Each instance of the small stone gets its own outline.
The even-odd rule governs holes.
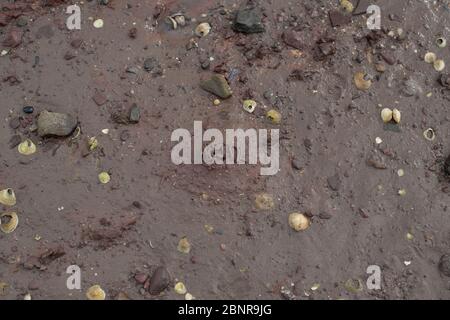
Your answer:
[[[24,32],[20,29],[14,27],[10,29],[6,36],[5,41],[4,39],[3,44],[5,47],[9,47],[14,48],[18,46],[22,43],[23,33]]]
[[[296,159],[293,159],[291,163],[292,167],[297,170],[301,170],[303,169],[302,164],[300,161],[301,160]]]
[[[147,72],[151,72],[152,71],[156,68],[157,68],[159,64],[157,59],[153,57],[149,58],[147,58],[144,62],[144,68]]]
[[[108,100],[106,96],[102,93],[98,91],[96,91],[96,92],[92,98],[97,105],[100,106],[104,105]]]
[[[15,129],[14,130],[19,128],[21,124],[21,121],[19,117],[15,117],[13,118],[9,121],[9,125],[11,129]]]
[[[27,114],[30,114],[34,112],[34,107],[32,106],[27,106],[23,107],[23,112]]]
[[[162,292],[169,286],[171,279],[170,275],[166,268],[159,266],[155,271],[151,277],[149,285],[148,290],[151,295],[158,295]]]
[[[284,32],[282,36],[283,40],[287,45],[292,47],[298,50],[304,50],[306,46],[306,40],[308,39],[305,33],[300,31],[293,30],[289,30]]]
[[[42,137],[51,135],[56,136],[66,136],[72,133],[76,127],[78,122],[76,118],[68,114],[49,112],[45,110],[40,113],[40,114],[37,120],[37,127],[38,135]]]
[[[351,21],[351,16],[349,15],[347,15],[341,12],[336,10],[333,10],[329,12],[329,18],[332,26],[335,27],[342,26],[350,23]]]
[[[75,39],[73,40],[72,40],[70,44],[73,48],[77,49],[80,48],[83,42],[83,40],[81,39]]]
[[[231,89],[227,81],[223,75],[215,74],[210,79],[202,81],[199,86],[204,90],[217,96],[220,98],[225,99],[231,97],[232,93]]]
[[[237,11],[234,22],[232,27],[234,31],[248,34],[255,33],[260,33],[265,31],[264,25],[262,23],[262,14],[260,9],[256,7],[252,7],[250,8],[245,8]]]
[[[329,188],[333,190],[334,191],[338,191],[341,185],[341,180],[338,174],[336,174],[333,176],[328,178],[327,180]]]
[[[423,90],[421,86],[420,86],[418,82],[412,79],[407,79],[403,84],[403,86],[401,90],[402,94],[406,96],[407,97],[418,96],[422,94]]]
[[[330,213],[326,212],[322,212],[319,214],[319,218],[324,220],[328,220],[332,218],[332,215]]]
[[[140,108],[135,104],[133,104],[130,110],[129,119],[130,122],[133,123],[138,123],[140,120]]]
[[[439,269],[442,274],[448,277],[450,277],[450,255],[446,254],[441,257],[439,264]]]
[[[143,273],[138,273],[134,275],[134,279],[135,279],[137,283],[142,284],[144,284],[148,278],[149,276],[147,274]]]
[[[15,135],[11,137],[8,143],[8,144],[10,148],[11,149],[16,148],[22,141],[21,136],[19,135]]]
[[[128,33],[128,35],[131,39],[135,39],[137,36],[137,30],[138,32],[137,28],[133,27],[135,28],[131,28]]]

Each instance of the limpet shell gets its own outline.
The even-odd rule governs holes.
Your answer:
[[[365,80],[366,74],[362,72],[356,72],[354,76],[354,82],[357,88],[358,89],[363,91],[367,90],[371,87],[372,83],[372,81],[370,80]]]
[[[178,26],[178,24],[176,20],[171,16],[167,16],[169,17],[166,17],[165,22],[172,27],[173,30],[176,30]]]
[[[90,300],[105,300],[106,296],[106,294],[104,290],[98,285],[93,285],[88,289],[86,293],[86,297]]]
[[[447,44],[447,42],[445,38],[441,37],[440,37],[436,39],[436,45],[440,48],[445,48]]]
[[[424,57],[424,61],[427,63],[434,63],[437,59],[437,57],[435,53],[431,52],[427,52]]]
[[[204,36],[208,35],[211,30],[211,27],[209,23],[204,22],[204,23],[199,24],[195,29],[195,34],[200,37],[204,37]]]
[[[307,229],[310,225],[310,221],[304,214],[296,212],[290,214],[288,219],[289,225],[290,227],[296,231],[303,231]]]
[[[16,203],[16,197],[13,189],[9,188],[5,189],[0,191],[0,204],[2,204],[6,206],[14,206]]]
[[[341,0],[340,3],[341,7],[346,10],[346,11],[350,13],[353,12],[354,8],[353,4],[348,0]]]
[[[106,172],[101,172],[98,176],[99,181],[103,184],[107,184],[110,180],[110,175]]]
[[[179,282],[174,286],[174,289],[177,294],[184,295],[187,293],[187,290],[184,284],[185,283]]]
[[[269,110],[266,115],[269,120],[273,123],[275,124],[279,124],[281,121],[281,114],[277,111],[273,109],[271,110]]]
[[[434,141],[436,136],[435,137],[435,133],[433,129],[431,128],[427,128],[429,129],[426,129],[423,133],[424,138],[429,141]]]
[[[388,108],[383,108],[381,112],[381,119],[382,119],[384,123],[388,123],[392,120],[393,116],[393,112],[392,110]]]
[[[176,14],[172,16],[178,25],[182,27],[186,25],[186,20],[184,15],[180,14]]]
[[[255,200],[255,205],[257,209],[264,210],[269,210],[273,208],[274,206],[274,202],[273,197],[269,194],[265,193],[261,193],[261,194],[256,195]]]
[[[14,212],[8,212],[1,215],[0,216],[0,230],[5,233],[7,234],[11,233],[17,228],[19,221],[17,214]]]
[[[189,253],[191,249],[191,245],[186,237],[182,237],[184,238],[181,238],[178,244],[177,248],[179,252],[187,254]]]
[[[31,155],[35,153],[36,151],[36,146],[30,139],[26,139],[26,140],[19,144],[18,147],[18,152],[23,155]]]
[[[253,100],[245,100],[243,103],[243,108],[246,112],[251,113],[253,113],[257,105],[257,103]]]
[[[93,22],[93,26],[98,29],[103,27],[104,25],[104,21],[101,19],[97,19]]]
[[[397,109],[393,109],[392,114],[393,119],[396,123],[400,123],[401,119],[401,114],[399,110]]]
[[[349,279],[345,282],[344,286],[349,292],[356,293],[361,292],[363,289],[363,283],[361,279]]]
[[[445,69],[445,62],[441,59],[437,59],[439,60],[436,60],[433,64],[435,70],[439,72],[440,71],[441,71]]]

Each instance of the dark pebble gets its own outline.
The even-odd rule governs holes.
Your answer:
[[[326,212],[322,212],[319,214],[319,218],[325,220],[331,219],[332,215],[330,213]]]
[[[153,295],[157,295],[164,291],[169,285],[171,280],[171,279],[170,275],[166,268],[165,268],[161,266],[156,269],[151,278],[150,281],[148,289],[149,293]]]
[[[27,114],[30,114],[34,112],[34,107],[32,106],[27,106],[23,107],[23,112]]]
[[[129,119],[130,122],[133,123],[138,123],[140,119],[140,108],[135,104],[134,103],[130,110]]]

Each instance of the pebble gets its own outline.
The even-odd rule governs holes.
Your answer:
[[[9,31],[6,35],[6,36],[3,42],[3,45],[6,47],[14,48],[18,46],[22,43],[23,33],[23,31],[21,29],[14,27],[9,30]]]
[[[140,108],[136,105],[138,104],[133,104],[130,110],[129,119],[130,122],[133,123],[138,123],[140,120],[141,115],[140,114]]]
[[[237,11],[232,27],[234,31],[243,33],[247,34],[256,33],[260,33],[265,31],[265,28],[262,22],[262,13],[260,9],[256,7],[251,7],[249,8],[245,8]]]
[[[336,10],[333,10],[329,12],[329,18],[332,26],[335,27],[343,26],[349,24],[351,21],[351,15],[345,14],[340,11]]]
[[[27,114],[30,114],[34,112],[34,107],[32,106],[27,106],[23,107],[23,112]]]
[[[341,184],[341,180],[338,174],[335,174],[335,175],[328,178],[327,177],[327,182],[330,189],[334,191],[338,191],[340,188]]]
[[[107,97],[102,93],[98,91],[97,90],[93,97],[93,101],[99,106],[100,106],[104,105],[107,101]]]
[[[291,163],[292,167],[296,170],[301,170],[303,169],[301,161],[297,159],[293,159]]]
[[[219,97],[219,98],[226,99],[232,96],[232,92],[230,87],[227,81],[223,75],[215,74],[210,79],[202,81],[200,84],[200,86],[202,89]]]
[[[162,266],[159,266],[155,271],[152,276],[150,280],[150,284],[149,285],[148,290],[151,295],[158,295],[162,292],[169,286],[171,279],[170,275],[166,268]]]
[[[49,112],[45,110],[40,113],[40,114],[37,120],[37,127],[38,135],[42,137],[49,136],[67,136],[73,132],[76,127],[78,122],[76,118],[70,115],[62,113]]]
[[[450,277],[450,255],[446,254],[447,255],[443,255],[440,259],[439,265],[439,269],[444,276]]]

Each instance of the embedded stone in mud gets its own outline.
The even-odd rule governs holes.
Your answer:
[[[254,8],[247,8],[239,10],[236,14],[235,20],[233,24],[233,29],[237,32],[248,33],[246,34],[255,33],[260,33],[265,31],[264,25],[262,23],[262,16],[260,8],[252,7]]]
[[[42,137],[47,136],[66,136],[72,133],[77,125],[77,119],[71,115],[60,113],[49,112],[45,110],[40,113],[40,114],[37,120],[38,135]]]
[[[217,75],[214,75],[209,79],[201,82],[200,85],[202,89],[219,97],[223,99],[227,99],[227,98],[231,97],[232,93],[231,89],[227,81],[223,75],[215,74]]]

